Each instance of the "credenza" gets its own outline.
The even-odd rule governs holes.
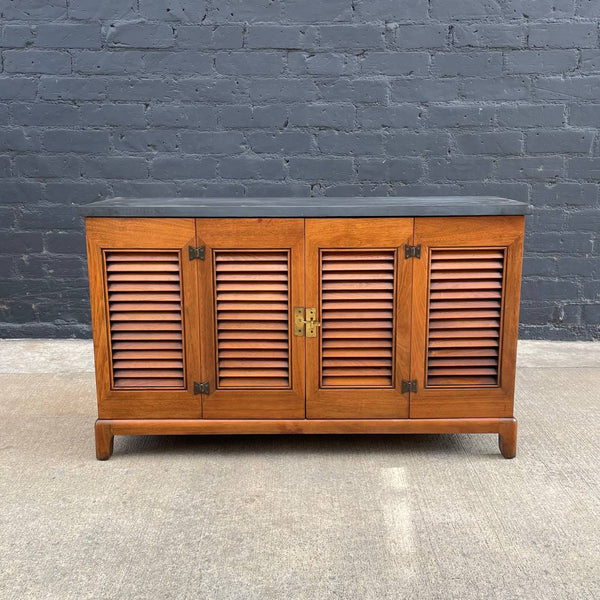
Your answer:
[[[114,198],[83,206],[86,228],[98,409],[95,431],[97,459],[110,458],[115,435],[176,434],[496,433],[504,457],[515,457],[517,424],[513,410],[524,221],[529,205],[514,200],[492,197],[410,197],[398,198]]]

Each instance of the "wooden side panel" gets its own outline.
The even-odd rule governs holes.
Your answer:
[[[208,418],[267,418],[305,418],[305,359],[304,338],[293,336],[293,306],[304,306],[304,219],[197,219],[198,242],[206,246],[206,260],[201,262],[201,320],[207,325],[202,333],[204,353],[204,380],[209,380],[211,392],[203,397],[203,417]]]
[[[316,307],[321,324],[319,337],[307,339],[307,418],[403,418],[408,416],[408,394],[401,393],[401,382],[409,376],[411,260],[404,258],[404,245],[412,243],[413,219],[306,219],[307,307]]]
[[[193,219],[87,218],[86,222],[89,272],[99,414],[101,418],[196,418],[201,416],[201,399],[193,391],[193,381],[201,381],[197,283],[197,272],[187,255],[187,245],[195,245],[195,224]]]
[[[489,417],[512,417],[524,221],[524,217],[477,217],[419,218],[415,220],[415,244],[421,244],[423,257],[414,264],[412,328],[411,379],[417,379],[418,392],[411,394],[410,417],[417,418]]]

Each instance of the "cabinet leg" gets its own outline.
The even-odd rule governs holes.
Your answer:
[[[96,456],[98,460],[108,460],[111,456],[113,452],[114,441],[114,437],[111,424],[97,420],[95,424],[95,432]]]
[[[504,458],[510,459],[516,457],[517,435],[517,421],[515,419],[510,422],[501,424],[499,432],[499,449]]]

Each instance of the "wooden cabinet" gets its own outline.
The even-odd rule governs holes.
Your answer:
[[[484,198],[351,200],[320,206],[307,200],[272,201],[226,200],[109,200],[85,207],[99,416],[96,426],[97,457],[109,458],[115,434],[314,433],[425,433],[468,432],[499,433],[502,453],[511,458],[516,452],[516,420],[512,417],[524,216],[528,206],[514,201]],[[390,216],[370,215],[383,205]],[[445,216],[451,207],[457,216]]]

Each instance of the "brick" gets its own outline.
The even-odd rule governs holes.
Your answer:
[[[311,55],[291,51],[288,55],[288,68],[291,73],[297,75],[327,75],[331,76],[350,75],[358,72],[359,68],[358,58],[347,54],[330,52]]]
[[[558,258],[558,275],[561,277],[570,277],[574,276],[583,277],[592,277],[600,275],[600,260],[592,260],[588,257],[566,257],[562,256]]]
[[[553,257],[536,257],[526,256],[523,261],[523,276],[544,276],[548,277],[557,275],[557,260]]]
[[[329,0],[325,3],[320,0],[304,0],[301,2],[287,2],[283,8],[283,17],[291,22],[308,23],[339,21],[351,21],[353,14],[352,3],[347,0]]]
[[[443,24],[429,24],[425,25],[417,24],[399,24],[394,28],[393,45],[399,49],[424,49],[443,48],[447,45],[449,33],[448,26]]]
[[[145,107],[141,104],[100,104],[86,103],[81,106],[81,120],[87,126],[116,126],[123,125],[131,127],[144,127],[146,123]]]
[[[353,177],[353,164],[351,159],[347,158],[335,158],[323,157],[313,158],[291,157],[289,160],[289,169],[290,177],[311,182],[324,181],[345,181]]]
[[[391,97],[394,102],[438,102],[449,101],[458,99],[459,93],[459,81],[456,79],[435,79],[413,78],[407,78],[405,79],[396,79],[391,82]]]
[[[39,135],[37,130],[33,130],[21,128],[0,128],[0,151],[20,151],[35,150],[39,148]]]
[[[251,100],[255,102],[273,101],[286,102],[295,102],[316,100],[318,95],[318,90],[314,81],[308,79],[282,78],[270,78],[266,79],[252,78],[249,84],[249,95]]]
[[[108,152],[109,144],[108,132],[104,131],[87,130],[81,131],[64,129],[62,130],[56,129],[44,132],[43,137],[43,145],[46,150],[58,152],[97,153],[104,153]]]
[[[214,60],[211,55],[200,52],[189,51],[184,53],[177,51],[178,52],[164,51],[159,53],[153,52],[143,54],[143,60],[144,72],[150,74],[157,74],[162,73],[167,76],[174,74],[180,74],[207,75],[213,72]]]
[[[350,104],[305,104],[301,105],[295,105],[290,108],[290,115],[289,122],[291,126],[312,127],[324,127],[342,129],[349,129],[353,127],[355,115],[355,108]]]
[[[71,254],[75,253],[82,254],[85,250],[85,235],[79,232],[75,233],[64,233],[47,233],[44,237],[45,247],[48,252],[62,254]]]
[[[531,93],[530,89],[531,85],[530,78],[525,76],[504,76],[493,78],[469,78],[464,80],[462,84],[462,96],[469,101],[478,100],[482,101],[505,100],[531,100]]]
[[[45,77],[40,78],[39,87],[39,94],[41,98],[48,100],[100,100],[106,97],[107,80],[102,78],[67,77],[69,78]]]
[[[4,72],[9,73],[35,73],[58,74],[66,74],[71,72],[71,58],[69,54],[65,52],[46,50],[8,50],[3,53]]]
[[[382,179],[387,182],[400,182],[409,183],[418,181],[423,174],[423,162],[419,159],[412,158],[406,159],[381,159],[361,158],[357,160],[357,168],[358,178],[362,181],[378,181]]]
[[[557,300],[575,298],[577,297],[577,286],[574,282],[546,279],[536,279],[530,281],[523,287],[522,294],[523,300],[538,300],[543,297],[546,300]]]
[[[318,82],[318,86],[321,99],[330,102],[343,102],[380,104],[386,101],[388,94],[388,83],[387,79],[382,80],[364,79],[355,79],[351,80],[343,79],[335,80],[323,80]]]
[[[593,183],[588,184],[580,182],[551,184],[550,185],[536,184],[532,186],[531,200],[536,205],[573,207],[592,206],[596,204],[599,196],[599,191],[597,186]],[[569,170],[571,160],[567,164]]]
[[[140,21],[132,21],[128,22],[119,22],[111,23],[107,35],[107,43],[112,46],[139,48],[165,48],[172,47],[175,41],[173,28],[168,23],[147,23]]]
[[[387,127],[391,128],[414,127],[418,127],[421,121],[422,113],[421,109],[415,106],[409,105],[397,105],[399,106],[379,107],[369,107],[359,108],[357,117],[359,124],[362,128],[374,128]]]
[[[256,179],[279,180],[284,178],[283,160],[279,158],[272,159],[268,158],[242,157],[234,157],[230,158],[221,158],[219,165],[219,175],[224,178],[231,179]]]
[[[207,22],[217,24],[223,22],[227,23],[234,22],[280,22],[281,3],[270,0],[229,0],[226,2],[211,3],[208,13]]]
[[[523,50],[521,51],[507,52],[505,55],[505,68],[508,73],[534,73],[539,74],[560,73],[572,71],[576,69],[578,61],[578,54],[577,50],[541,50],[537,51]]]
[[[446,155],[450,148],[450,137],[447,133],[439,132],[403,132],[399,133],[388,134],[385,139],[385,152],[391,156],[406,155],[413,155],[417,156],[428,155]]]
[[[537,97],[542,99],[575,100],[575,99],[596,101],[598,98],[598,91],[600,84],[600,76],[584,76],[582,77],[539,77],[534,81],[533,86]]]
[[[462,106],[432,106],[428,108],[427,115],[427,122],[429,126],[452,127],[480,127],[490,126],[494,123],[495,109],[491,107],[485,107],[474,105],[464,105]]]
[[[169,105],[165,106],[161,105],[157,105],[150,108],[148,112],[148,121],[151,126],[164,127],[170,128],[175,127],[177,128],[182,127],[188,129],[213,129],[216,122],[217,116],[217,112],[216,108],[208,106],[187,105],[179,106]]]
[[[255,49],[284,49],[289,50],[293,49],[300,50],[312,49],[326,46],[317,43],[317,34],[319,30],[315,27],[305,26],[264,25],[250,25],[247,29],[245,41],[245,47]]]
[[[508,131],[506,132],[494,132],[471,134],[464,134],[456,135],[455,138],[458,150],[463,153],[475,155],[480,154],[494,154],[501,155],[518,154],[522,152],[522,144],[521,133],[514,131]]]
[[[177,27],[177,46],[181,48],[197,49],[200,50],[238,49],[242,48],[243,42],[243,29],[241,25],[224,25],[216,26],[195,25],[191,26],[181,26]]]
[[[106,87],[106,96],[111,100],[121,100],[133,102],[139,101],[146,102],[150,100],[157,101],[170,101],[178,96],[178,92],[172,82],[164,78],[143,79],[135,78],[128,79],[120,78],[115,78],[107,80]]]
[[[525,128],[532,127],[550,127],[563,125],[564,120],[565,106],[561,105],[524,104],[513,106],[501,106],[498,110],[498,124],[502,126],[509,127]]]
[[[176,134],[174,131],[163,130],[156,128],[149,130],[123,130],[118,132],[113,135],[113,143],[116,149],[126,152],[174,152],[178,147],[178,142]]]
[[[374,20],[383,21],[408,20],[425,20],[428,15],[428,0],[404,0],[400,3],[395,0],[364,0],[356,6],[358,17],[370,21]]]
[[[600,158],[570,158],[567,163],[567,170],[569,178],[584,180],[590,180],[594,181],[600,179]]]
[[[70,155],[56,156],[38,154],[38,155],[17,156],[15,160],[15,169],[18,176],[37,178],[77,178],[81,176],[81,163],[79,158]]]
[[[491,176],[493,167],[493,161],[487,158],[473,157],[462,157],[456,156],[452,158],[441,158],[433,157],[428,160],[429,176],[432,181],[440,181],[444,180],[455,181],[459,181],[480,180]]]
[[[178,195],[176,183],[172,183],[153,181],[113,181],[112,188],[115,196],[130,197],[142,197],[146,198],[151,197],[174,197]]]
[[[245,193],[246,197],[305,197],[310,196],[311,190],[309,184],[297,183],[278,183],[249,181],[244,183]]]
[[[241,133],[232,131],[224,132],[204,132],[199,133],[186,131],[181,134],[181,148],[183,152],[194,154],[237,154],[243,152],[244,139]]]
[[[432,71],[439,76],[460,76],[467,77],[478,76],[482,74],[486,74],[486,76],[499,76],[502,72],[502,54],[499,52],[489,52],[447,53],[441,53],[433,55],[432,64]]]
[[[12,24],[10,25],[6,25],[0,29],[0,46],[6,48],[23,48],[34,43],[35,33],[33,27],[29,25],[22,25]]]
[[[82,163],[82,175],[89,178],[98,179],[143,179],[148,177],[148,165],[145,159],[140,157],[114,156],[109,157],[95,158],[86,158]]]
[[[219,79],[205,77],[207,78],[198,78],[180,79],[171,86],[174,90],[176,95],[181,97],[188,101],[226,103],[234,102],[240,99],[247,100],[247,95],[245,92],[245,88],[238,79]]]
[[[67,14],[67,0],[18,0],[20,1],[6,2],[2,2],[2,18],[8,20],[21,20],[42,21],[66,18]]]
[[[583,310],[582,321],[588,324],[592,325],[596,325],[600,324],[600,304],[588,304],[583,306]]]
[[[568,120],[570,125],[597,127],[600,122],[600,105],[590,104],[575,105],[575,104],[569,107],[569,113]]]
[[[102,20],[132,18],[137,14],[137,0],[103,0],[99,2],[96,0],[69,0],[69,18],[79,20]]]
[[[595,132],[591,130],[533,130],[526,133],[525,137],[526,145],[527,153],[586,153],[590,152],[594,138]]]
[[[244,52],[221,53],[217,54],[215,60],[215,68],[217,72],[230,75],[275,75],[279,74],[283,71],[284,65],[283,54],[275,52],[264,52],[258,51],[250,53]]]
[[[480,23],[476,24],[458,24],[453,27],[453,39],[455,47],[496,48],[518,48],[525,47],[527,36],[527,28],[522,24],[485,24]]]
[[[400,75],[413,75],[417,76],[426,74],[428,68],[429,58],[428,54],[420,52],[368,52],[360,62],[360,69],[363,74]]]
[[[32,204],[38,201],[42,193],[42,186],[39,182],[25,181],[20,180],[18,181],[4,180],[0,188],[0,202],[3,204]]]
[[[78,125],[80,117],[80,108],[71,104],[38,101],[37,103],[12,103],[10,109],[13,123],[17,125],[28,126],[56,126],[58,125],[69,126]]]
[[[73,56],[73,71],[88,74],[124,75],[140,73],[144,72],[144,64],[143,60],[144,54],[142,51],[85,51],[78,53]]]
[[[220,119],[221,125],[225,128],[252,128],[275,127],[283,127],[288,119],[288,112],[286,107],[281,105],[275,106],[252,107],[245,105],[234,105],[221,108]]]
[[[254,132],[248,135],[248,142],[254,153],[268,153],[273,154],[282,153],[286,155],[295,154],[301,154],[309,152],[312,146],[312,136],[308,133],[296,131],[273,132],[263,131],[258,132]]]
[[[107,184],[98,182],[81,182],[48,182],[45,187],[44,198],[49,202],[55,204],[67,203],[68,204],[82,204],[100,200],[107,195]]]
[[[357,49],[361,50],[368,49],[381,49],[385,48],[384,29],[382,25],[341,25],[323,26],[319,27],[319,47],[326,50]]]
[[[101,48],[101,32],[99,23],[79,24],[53,23],[45,23],[39,25],[36,32],[35,41],[35,46],[50,48]]]
[[[600,50],[596,49],[591,49],[585,50],[585,49],[581,51],[581,60],[579,68],[582,73],[595,73],[600,72]]]
[[[25,100],[30,100],[35,97],[37,88],[37,81],[31,78],[8,76],[10,77],[4,77],[0,76],[0,100],[10,100],[14,99]]]
[[[151,162],[150,176],[159,179],[185,179],[214,178],[216,174],[217,161],[212,158],[198,158],[175,156],[156,157]]]
[[[6,178],[11,176],[11,172],[10,156],[0,156],[0,177]],[[1,219],[0,223],[2,223]]]
[[[564,160],[558,156],[551,156],[549,157],[539,157],[501,158],[497,160],[497,169],[496,174],[499,179],[509,179],[543,181],[552,181],[564,175]]]
[[[376,155],[383,154],[383,135],[380,133],[350,133],[334,131],[320,132],[317,136],[317,144],[319,149],[324,153],[328,154],[351,155],[357,156],[364,155]]]
[[[200,23],[207,17],[207,4],[206,0],[139,0],[139,13],[142,18],[154,21],[174,21],[186,23]]]
[[[592,48],[597,46],[598,38],[597,23],[562,23],[535,23],[530,25],[529,30],[528,42],[530,47],[551,48]]]
[[[41,252],[43,248],[42,235],[37,232],[4,232],[0,231],[0,254],[26,254],[32,252]]]

